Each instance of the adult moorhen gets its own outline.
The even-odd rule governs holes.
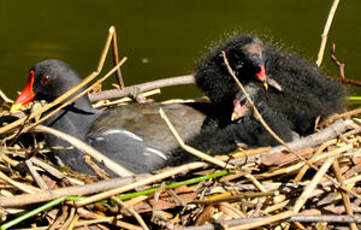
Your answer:
[[[85,95],[72,104],[66,107],[44,122],[45,125],[55,128],[72,135],[88,143],[95,148],[123,166],[136,173],[150,172],[163,166],[169,157],[170,150],[175,149],[178,145],[165,123],[160,117],[158,108],[162,107],[182,137],[186,140],[198,134],[206,116],[207,104],[201,106],[180,104],[164,105],[157,103],[131,104],[106,111],[97,110],[93,108],[87,96]],[[26,87],[14,103],[12,109],[21,107],[34,99],[43,99],[50,102],[77,84],[83,79],[67,64],[59,60],[46,60],[35,65],[29,72],[29,78]],[[64,150],[54,150],[55,156],[73,169],[83,173],[94,174],[93,170],[83,160],[84,155],[75,149],[68,149]],[[52,135],[45,135],[46,140],[49,146],[69,146],[69,144]]]

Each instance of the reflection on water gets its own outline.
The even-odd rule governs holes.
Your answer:
[[[128,56],[129,60],[123,68],[126,86],[164,77],[186,74],[191,71],[196,62],[207,49],[211,43],[235,31],[251,31],[273,39],[315,61],[320,42],[320,36],[332,1],[295,1],[283,0],[271,1],[267,0],[249,1],[243,0],[215,1],[171,0],[149,1],[142,0],[134,1],[118,1],[114,0],[100,1],[71,0],[53,1],[40,0],[19,2],[15,1],[0,0],[0,77],[1,89],[14,99],[17,91],[23,88],[27,71],[33,64],[47,58],[58,58],[70,63],[80,74],[85,75],[94,70],[106,37],[108,26],[113,25],[117,26],[120,54]],[[359,11],[361,7],[361,1],[340,2],[328,40],[337,42],[337,54],[346,64],[346,74],[356,79],[360,78],[361,66],[357,63],[361,58]],[[163,89],[164,95],[185,97],[201,95],[194,87],[185,86]],[[322,67],[331,75],[338,75],[338,70],[328,59],[329,51]]]

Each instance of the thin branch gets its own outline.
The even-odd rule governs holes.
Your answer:
[[[5,102],[9,103],[13,103],[14,101],[7,97],[5,93],[0,89],[0,96]]]
[[[34,180],[41,189],[42,190],[47,190],[49,189],[47,185],[35,168],[30,159],[26,159],[28,160],[25,160],[25,164],[27,167],[30,173]]]
[[[336,44],[334,43],[332,43],[331,50],[331,60],[336,64],[339,69],[340,74],[341,78],[339,77],[333,77],[329,76],[329,78],[335,80],[340,81],[343,83],[350,84],[358,86],[361,86],[361,81],[358,81],[350,79],[345,77],[345,64],[340,61],[336,56],[335,54],[336,50]]]
[[[114,66],[118,65],[119,61],[118,48],[117,36],[116,29],[114,26],[111,26],[109,30],[113,30],[112,43],[113,50],[112,48],[113,60]],[[120,68],[116,70],[116,79],[118,83],[120,88],[124,88],[124,83],[122,75]]]
[[[136,188],[150,184],[164,179],[175,175],[180,173],[184,173],[188,171],[200,168],[205,166],[208,164],[201,162],[193,162],[195,163],[191,163],[181,166],[177,167],[155,175],[145,179],[144,180],[135,182],[121,187],[100,193],[97,194],[80,201],[76,201],[75,204],[78,207],[86,205],[103,199],[108,198],[117,194],[132,190]]]
[[[320,49],[318,55],[317,61],[316,62],[317,66],[320,66],[322,62],[326,45],[327,41],[327,37],[332,23],[333,18],[337,8],[340,1],[341,0],[334,0],[329,13],[324,29],[324,30],[321,36],[322,40],[321,41]]]
[[[308,160],[311,162],[315,162],[316,157],[317,157],[322,154],[325,149],[332,145],[334,145],[337,143],[337,139],[335,138],[333,138],[321,144],[322,145],[318,147],[317,151],[315,151],[311,158]],[[301,182],[303,177],[306,173],[310,167],[308,165],[304,165],[299,171],[296,176],[294,180],[295,183],[297,184]]]
[[[303,149],[309,147],[313,147],[321,144],[329,140],[337,137],[349,128],[350,122],[339,120],[328,127],[324,129],[320,132],[311,134],[311,135],[304,137],[303,137],[292,142],[288,143],[288,145],[292,147],[292,149],[297,151],[298,150]],[[286,150],[285,146],[280,145],[280,146],[273,147],[272,149],[266,152],[262,153],[262,156],[269,155]]]
[[[316,187],[317,185],[326,174],[326,173],[329,168],[337,158],[338,157],[332,157],[328,159],[327,159],[320,168],[319,170],[313,178],[311,182],[307,185],[303,192],[299,197],[294,205],[292,209],[295,213],[299,213],[299,212],[309,198]]]
[[[360,87],[361,85],[361,81],[357,81],[352,79],[347,78],[343,78],[331,76],[328,76],[329,79],[339,81],[346,84],[350,84],[353,85],[358,86]]]
[[[340,190],[341,194],[346,211],[346,213],[350,216],[354,216],[354,215],[351,204],[350,199],[347,194],[344,191]],[[336,177],[339,183],[343,184],[344,182],[339,164],[337,158],[333,163],[333,169]],[[349,223],[350,229],[352,230],[356,230],[358,229],[356,223]]]
[[[133,101],[134,100],[129,97],[124,97],[117,100],[112,101],[104,100],[98,102],[100,103],[97,103],[93,104],[93,107],[98,109],[101,108],[114,105],[118,105],[119,104]],[[141,93],[140,92],[141,96],[145,98],[156,94],[160,94],[161,93],[160,89],[156,89],[154,90],[148,91]],[[104,92],[103,90],[102,92]]]
[[[101,223],[107,223],[112,224],[121,229],[138,230],[142,230],[142,228],[136,225],[126,222],[118,220],[124,217],[123,215],[119,215],[115,217],[109,216],[111,217],[104,217],[93,219],[87,220],[83,220],[79,221],[74,225],[78,227],[83,227],[83,229],[89,229],[89,226]]]
[[[310,184],[308,184],[301,195],[296,202],[296,203],[291,209],[291,210],[283,212],[282,213],[267,217],[264,219],[257,220],[253,222],[245,224],[240,225],[229,229],[235,230],[255,228],[256,227],[262,226],[282,220],[286,219],[290,217],[299,212],[299,211],[307,200],[316,186],[322,178],[326,173],[326,172],[331,165],[335,158],[333,157],[332,157],[325,162],[320,169],[316,174]]]
[[[7,183],[12,185],[22,191],[27,192],[25,193],[35,194],[40,191],[41,191],[41,189],[34,187],[30,185],[24,184],[16,181],[7,176],[2,172],[0,170],[0,179],[6,182]]]
[[[230,169],[234,168],[233,166],[228,164],[200,151],[188,145],[186,145],[175,129],[174,127],[169,120],[164,111],[160,107],[159,112],[161,116],[163,120],[164,119],[170,130],[176,139],[179,144],[181,148],[193,155],[208,162],[218,166],[222,168],[226,168]]]
[[[352,222],[361,223],[361,215],[354,216],[342,215],[297,215],[288,218],[283,221],[289,222],[296,222],[294,221],[305,223],[325,222],[330,223],[350,223]],[[243,218],[228,220],[226,220],[220,223],[207,224],[199,226],[189,227],[184,227],[174,228],[177,230],[214,230],[219,229],[219,225],[225,225],[229,227],[238,226],[236,225],[245,224],[266,218],[268,217],[249,217],[247,218]]]
[[[98,92],[89,94],[89,98],[91,102],[108,99],[113,99],[126,96],[131,96],[135,89],[138,93],[151,90],[165,87],[178,85],[193,84],[195,83],[194,76],[192,75],[182,75],[184,76],[173,77],[154,81],[135,85],[123,88],[124,89],[115,89]]]
[[[122,208],[123,208],[133,215],[138,222],[142,227],[145,230],[149,230],[149,229],[146,224],[142,218],[132,207],[128,207],[125,203],[118,199],[114,196],[112,198],[113,202],[114,201]]]
[[[69,214],[66,220],[62,225],[59,230],[73,229],[72,224],[74,219],[77,220],[76,216],[78,216],[75,213],[76,209],[73,207],[71,207],[70,210]]]
[[[50,134],[55,136],[63,140],[68,142],[82,152],[87,154],[99,162],[103,163],[104,165],[116,174],[120,176],[120,177],[129,176],[135,176],[133,175],[135,174],[121,166],[117,163],[101,153],[82,141],[77,138],[53,128],[41,125],[37,125],[33,130],[37,132],[40,132]]]
[[[319,126],[322,127],[328,124],[330,124],[336,121],[337,120],[344,118],[351,117],[349,116],[354,116],[360,114],[361,114],[361,108],[356,108],[356,109],[348,111],[344,113],[335,115],[328,118],[320,123]]]
[[[312,162],[310,159],[309,162],[313,164],[316,162],[323,161],[327,159],[328,158],[336,156],[344,153],[345,154],[349,151],[353,149],[353,145],[351,144],[347,144],[326,153],[322,154],[319,155],[314,158],[312,158]],[[269,177],[278,176],[284,174],[288,174],[292,172],[296,172],[300,170],[305,164],[306,163],[301,161],[297,163],[290,166],[285,166],[281,168],[274,170],[270,172],[263,173],[263,177]]]
[[[58,179],[59,180],[65,179],[66,178],[64,174],[55,168],[44,162],[34,157],[33,157],[29,159],[33,164],[38,166],[42,168],[54,177]]]
[[[231,230],[235,230],[250,229],[254,228],[268,224],[276,222],[282,220],[286,219],[294,215],[294,212],[292,211],[287,211],[271,216],[269,216],[261,220],[259,220],[245,224],[240,225],[235,227],[229,228],[227,229]]]
[[[135,181],[135,177],[125,177],[123,178],[118,178],[106,180],[101,181],[87,184],[78,186],[74,186],[45,191],[38,190],[34,193],[30,194],[25,194],[17,195],[12,197],[0,196],[0,207],[15,207],[44,202],[56,199],[61,197],[72,196],[78,196],[87,195],[100,192],[106,190],[115,188],[131,183]]]
[[[238,202],[243,199],[246,198],[264,197],[267,196],[273,196],[277,195],[277,192],[275,191],[270,191],[268,192],[249,192],[241,193],[234,195],[226,196],[228,197],[215,198],[200,200],[193,200],[191,203],[206,205],[210,205],[219,203],[224,202]]]
[[[114,31],[111,26],[108,31],[108,34],[106,42],[102,51],[101,57],[100,57],[96,71],[98,74],[102,71],[106,58],[107,55],[109,51],[113,37]]]
[[[341,63],[335,55],[336,48],[336,44],[334,43],[332,43],[331,50],[331,60],[339,67],[340,75],[342,79],[345,79],[344,65],[345,67],[344,63]]]

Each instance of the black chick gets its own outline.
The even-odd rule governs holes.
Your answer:
[[[267,146],[271,145],[272,146],[279,144],[269,133],[264,127],[254,116],[254,112],[244,94],[240,90],[236,95],[233,102],[236,108],[237,108],[243,112],[238,113],[238,119],[224,128],[222,129],[214,126],[210,126],[202,130],[200,134],[189,140],[187,144],[211,155],[215,155],[229,153],[236,150],[240,144],[247,147]],[[244,87],[264,119],[274,132],[285,141],[291,141],[298,138],[298,134],[291,129],[292,125],[283,114],[271,107],[263,99],[267,93],[263,88],[254,82],[250,82]],[[167,165],[177,166],[181,163],[197,160],[197,158],[178,147],[173,153],[171,158],[167,161]]]
[[[308,134],[313,131],[314,123],[318,116],[324,119],[331,114],[342,111],[344,105],[343,100],[345,94],[345,90],[340,83],[334,81],[328,80],[315,64],[309,62],[293,53],[281,50],[268,43],[264,44],[258,37],[246,34],[229,38],[223,43],[211,50],[200,63],[195,70],[195,76],[197,84],[205,93],[219,108],[215,119],[219,121],[221,127],[225,127],[231,123],[232,104],[236,94],[240,91],[238,86],[228,72],[220,51],[225,51],[228,60],[238,79],[245,85],[251,82],[259,82],[270,86],[269,90],[259,99],[258,104],[265,104],[273,111],[284,116],[290,123],[289,128],[302,135]]]
[[[237,77],[242,83],[266,122],[283,140],[287,142],[313,131],[314,123],[317,117],[325,118],[331,114],[342,111],[343,107],[343,99],[345,95],[345,90],[340,83],[328,80],[315,65],[292,53],[280,50],[268,43],[264,44],[259,38],[249,35],[234,36],[212,50],[200,63],[195,70],[195,76],[197,84],[211,100],[213,105],[217,107],[216,113],[213,113],[212,122],[217,121],[219,126],[209,126],[198,135],[186,143],[212,155],[228,153],[236,150],[239,142],[251,147],[270,145],[274,146],[278,143],[263,126],[259,121],[255,119],[245,97],[234,80],[229,73],[225,64],[221,51],[225,51],[228,60]],[[181,162],[196,160],[193,156],[178,148],[170,160],[169,165],[177,165]],[[241,113],[234,116],[236,106],[240,107]],[[231,114],[236,121],[231,121]]]

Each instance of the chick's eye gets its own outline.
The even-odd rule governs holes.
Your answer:
[[[50,81],[51,80],[49,76],[47,74],[46,76],[42,76],[41,79],[42,84],[48,84]]]
[[[237,64],[235,67],[236,70],[239,70],[243,68],[244,64],[245,63],[241,61],[238,63]]]

